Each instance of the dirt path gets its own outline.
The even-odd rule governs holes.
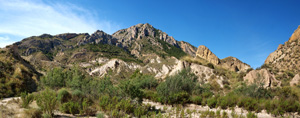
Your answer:
[[[186,116],[190,116],[186,113],[188,109],[191,111],[196,111],[195,113],[191,113],[191,117],[196,118],[200,118],[201,113],[198,112],[204,112],[209,110],[210,111],[214,111],[216,114],[217,110],[219,110],[221,111],[221,115],[225,110],[230,118],[232,118],[231,113],[232,115],[232,110],[228,109],[224,110],[222,109],[210,108],[207,106],[202,106],[194,104],[189,104],[185,106],[183,108],[186,114]],[[163,115],[169,115],[173,118],[177,117],[176,116],[175,114],[176,110],[175,109],[177,108],[170,106],[172,105],[163,105],[159,103],[144,99],[143,104],[149,104],[153,106],[155,106],[156,109],[161,109],[163,111],[167,110],[166,111]],[[241,108],[235,107],[234,111],[237,116],[242,116],[246,117],[248,111],[244,110]],[[273,116],[270,116],[272,115],[265,112],[267,111],[263,110],[262,112],[255,114],[259,117],[257,118],[273,118]]]

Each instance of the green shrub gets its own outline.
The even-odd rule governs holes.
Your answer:
[[[40,92],[36,98],[37,104],[41,109],[42,110],[44,115],[48,116],[52,116],[53,114],[53,112],[56,106],[57,100],[56,96],[56,92],[47,88],[46,89]]]
[[[121,83],[120,87],[123,92],[124,90],[124,94],[125,93],[132,99],[133,99],[137,98],[140,104],[142,102],[142,98],[144,95],[143,91],[140,90],[140,88],[129,81],[125,81]]]
[[[200,96],[192,96],[191,98],[191,102],[195,104],[201,105],[202,99],[202,97]]]
[[[140,117],[146,113],[145,109],[141,106],[139,106],[134,109],[134,114],[136,117]]]
[[[183,100],[187,98],[178,98],[180,94],[183,95],[182,93],[186,94],[186,92],[188,96],[181,96],[184,97],[188,97],[189,99],[189,95],[193,92],[196,85],[196,81],[197,77],[193,74],[188,71],[190,70],[184,70],[173,76],[170,76],[166,78],[165,82],[160,83],[157,88],[157,92],[160,97],[161,95],[162,102],[165,103],[173,104],[176,103],[182,103],[182,101],[177,101],[179,100]]]
[[[31,109],[26,109],[24,110],[25,118],[41,118],[42,117],[42,113],[41,109],[33,108],[29,108]]]
[[[75,101],[81,102],[84,97],[85,97],[83,92],[77,89],[73,91],[72,94],[72,99]]]
[[[207,66],[212,69],[214,69],[214,65],[212,63],[208,63]]]
[[[66,90],[68,89],[63,88],[59,90],[58,89],[58,93],[57,98],[60,103],[65,103],[69,101],[69,99],[70,101],[72,97],[71,94]]]
[[[98,113],[97,116],[97,118],[105,118],[103,113]]]
[[[215,108],[217,104],[217,98],[215,97],[211,97],[213,98],[209,98],[207,101],[207,105],[211,108]]]
[[[41,81],[41,87],[45,88],[43,87],[57,88],[64,87],[65,85],[65,78],[66,80],[64,73],[65,73],[62,68],[54,68],[50,70],[48,70],[46,75],[42,77],[40,83]]]
[[[77,102],[70,101],[66,103],[63,103],[60,108],[60,112],[61,111],[65,113],[70,113],[74,115],[75,114],[79,114],[80,112],[80,104]]]
[[[100,96],[99,101],[100,108],[105,111],[107,106],[111,103],[110,101],[110,97],[106,95],[102,95],[104,96]]]
[[[248,117],[246,118],[256,118],[258,117],[254,114],[256,113],[248,112],[246,116]]]
[[[32,94],[27,94],[26,92],[22,92],[21,95],[22,104],[21,105],[23,108],[27,108],[28,107],[30,103],[32,103],[34,99],[34,95]]]
[[[143,89],[147,89],[156,88],[158,86],[158,82],[153,76],[147,75],[137,74],[139,75],[135,75],[132,80],[133,83],[136,84],[137,87]]]

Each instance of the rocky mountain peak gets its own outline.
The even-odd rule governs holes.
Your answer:
[[[78,42],[78,45],[86,44],[90,43],[94,43],[96,44],[101,43],[105,44],[116,45],[117,43],[117,39],[112,37],[112,36],[106,33],[101,30],[98,30],[96,31],[92,34],[90,35],[86,34],[84,38]]]
[[[294,32],[290,38],[288,42],[290,42],[300,39],[300,26],[298,26],[298,27]]]
[[[64,40],[68,40],[78,36],[78,34],[74,33],[66,33],[62,34],[59,34],[54,36],[60,38]]]
[[[178,46],[177,41],[171,36],[170,36],[164,32],[155,28],[151,25],[147,23],[145,24],[139,24],[129,27],[130,28],[120,30],[114,33],[113,36],[119,39],[119,42],[123,42],[122,43],[125,47],[129,46],[132,42],[132,40],[138,40],[150,37],[155,38],[157,38],[166,42],[174,46]]]
[[[197,50],[196,55],[196,56],[204,59],[215,65],[218,65],[220,63],[220,59],[213,53],[205,46],[204,45],[200,45]]]

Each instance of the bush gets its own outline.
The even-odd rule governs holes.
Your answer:
[[[248,117],[246,118],[256,118],[258,117],[254,114],[256,113],[248,112],[246,116]]]
[[[215,108],[217,104],[217,98],[215,97],[213,97],[207,100],[207,105],[211,108]]]
[[[57,98],[60,103],[65,103],[69,101],[72,97],[71,94],[66,90],[68,89],[63,88],[59,90],[58,89],[58,93]]]
[[[192,103],[199,105],[201,105],[202,99],[202,97],[200,96],[193,96],[190,98]]]
[[[32,103],[34,99],[34,95],[30,94],[28,94],[25,92],[21,93],[21,95],[22,105],[20,105],[24,108],[27,108],[28,107],[30,103]]]
[[[104,96],[100,96],[99,101],[100,108],[105,111],[107,106],[110,104],[110,97],[106,95],[102,95]]]
[[[98,113],[97,116],[97,118],[105,118],[103,113]]]
[[[25,109],[24,112],[25,116],[22,117],[26,118],[41,118],[42,117],[42,113],[41,109],[31,108],[29,109]]]
[[[214,69],[214,65],[212,63],[208,63],[207,66],[208,67],[212,69]]]
[[[138,88],[144,89],[148,89],[155,88],[158,86],[158,82],[153,76],[147,75],[142,75],[138,76],[134,78],[133,78],[132,82],[136,84]]]
[[[61,68],[54,68],[48,71],[47,70],[47,74],[41,78],[41,86],[39,86],[43,88],[48,87],[55,89],[63,87],[68,87],[74,89],[82,89],[82,86],[87,84],[87,74],[83,71],[78,68],[80,67],[75,67],[71,69],[70,70],[66,69],[65,70]]]
[[[133,99],[137,98],[139,103],[142,103],[142,98],[144,95],[144,93],[135,85],[129,81],[125,81],[123,82],[122,82],[120,86],[121,90],[125,91],[123,92],[125,93],[132,99]]]
[[[70,101],[61,105],[60,110],[61,111],[65,113],[70,113],[74,115],[75,114],[79,114],[80,112],[80,104],[77,102]]]
[[[47,88],[45,90],[40,92],[36,98],[37,104],[41,109],[42,110],[44,115],[48,116],[52,116],[53,114],[53,112],[56,106],[57,100],[55,91],[51,90]]]
[[[73,91],[72,94],[72,98],[74,101],[81,102],[84,97],[84,93],[81,91],[77,89]]]
[[[196,85],[196,81],[197,77],[193,74],[188,71],[190,70],[184,70],[173,76],[170,76],[166,78],[165,82],[160,83],[157,88],[157,92],[160,97],[161,95],[161,99],[163,103],[167,103],[171,104],[178,103],[182,103],[182,101],[177,101],[180,100],[187,99],[185,98],[178,98],[179,96],[177,95],[184,93],[184,94],[187,93],[187,96],[181,96],[184,97],[188,97],[189,99],[189,95],[193,92]]]
[[[58,88],[66,86],[65,85],[65,77],[64,73],[65,73],[62,68],[53,68],[53,69],[48,71],[46,75],[42,77],[40,83],[41,81],[41,87],[49,87],[55,89],[53,88]]]

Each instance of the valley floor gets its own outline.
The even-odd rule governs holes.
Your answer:
[[[161,116],[164,117],[176,118],[176,113],[178,117],[182,115],[181,111],[182,112],[184,109],[184,113],[185,117],[199,118],[205,116],[209,117],[209,116],[213,111],[214,117],[218,117],[218,113],[216,112],[219,112],[219,116],[225,114],[222,112],[226,112],[229,118],[238,117],[238,118],[247,116],[248,111],[241,109],[243,108],[234,107],[234,113],[232,109],[221,110],[223,109],[209,108],[208,106],[204,106],[193,104],[188,104],[181,108],[169,105],[164,105],[160,103],[151,101],[144,98],[143,103],[144,105],[150,104],[151,106],[155,106],[156,109],[159,109],[164,112],[162,112]],[[1,118],[14,118],[18,117],[21,118],[26,117],[23,113],[25,109],[20,107],[19,103],[21,102],[20,97],[13,97],[11,98],[7,98],[0,100],[0,114]],[[74,116],[70,114],[64,114],[60,112],[56,111],[55,114],[56,118],[77,118],[79,117],[84,118],[88,116]],[[259,118],[272,118],[274,117],[270,114],[266,113],[265,109],[262,112],[254,114]],[[38,107],[34,101],[30,106],[32,108],[38,108]],[[299,117],[299,115],[293,114],[294,115],[290,115],[290,117]],[[95,116],[93,117],[88,117],[91,118],[95,118]],[[288,117],[287,115],[284,117]]]

